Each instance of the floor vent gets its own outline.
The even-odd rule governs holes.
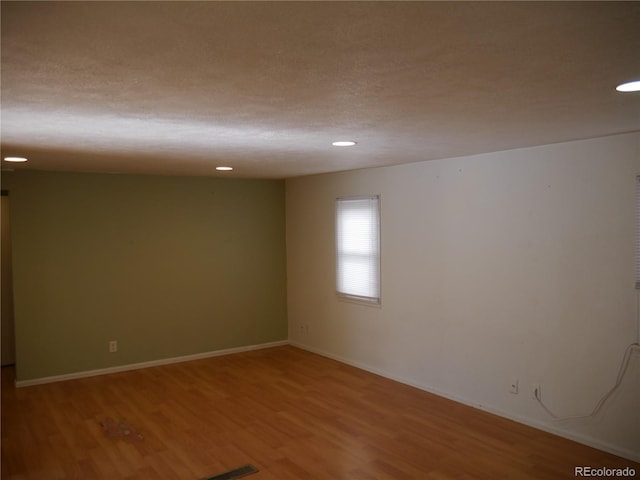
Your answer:
[[[219,474],[207,478],[204,480],[233,480],[258,472],[259,470],[251,464],[247,464],[247,465]]]

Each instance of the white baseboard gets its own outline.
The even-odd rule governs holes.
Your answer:
[[[16,387],[25,387],[70,380],[96,376],[127,371],[172,364],[237,353],[288,345],[289,340],[285,340],[255,345],[245,346],[194,354],[150,361],[87,371],[77,372],[66,374],[19,381],[15,382]]]
[[[468,400],[410,380],[390,374],[381,370],[307,345],[290,340],[290,345],[355,367],[375,374],[419,389],[450,400],[485,411],[546,432],[616,455],[640,463],[640,453],[629,450],[622,449],[610,444],[604,443],[592,438],[580,435],[534,420],[480,404]]]

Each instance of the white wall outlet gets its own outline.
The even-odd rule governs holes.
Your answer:
[[[118,345],[116,340],[111,340],[113,341],[109,341],[108,345],[109,351],[110,353],[114,353],[118,351]]]
[[[509,393],[514,394],[518,394],[518,380],[516,379],[514,379],[511,383],[509,387]]]

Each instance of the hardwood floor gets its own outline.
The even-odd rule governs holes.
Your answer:
[[[258,480],[317,479],[481,479],[574,479],[574,466],[634,468],[640,477],[638,464],[430,394],[296,348],[287,346],[109,375],[17,389],[13,385],[13,368],[2,368],[2,480],[128,479],[202,479],[250,463],[261,471],[246,478]],[[114,421],[115,429],[102,427],[108,418]]]

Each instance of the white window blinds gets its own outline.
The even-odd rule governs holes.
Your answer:
[[[340,198],[336,200],[336,278],[338,295],[375,303],[380,303],[380,219],[379,196]]]

